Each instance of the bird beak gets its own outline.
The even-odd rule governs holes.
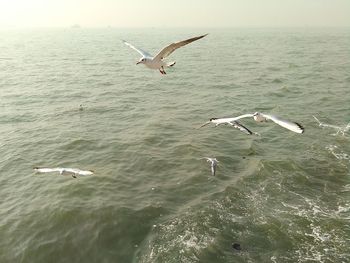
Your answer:
[[[203,127],[211,123],[210,121],[209,121],[205,123],[199,127],[198,128],[198,129]]]
[[[141,63],[139,60],[136,64],[137,65]]]

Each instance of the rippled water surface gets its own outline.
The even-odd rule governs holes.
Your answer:
[[[350,131],[342,134],[331,128],[318,126],[313,115],[329,125],[346,126],[350,121],[350,29],[271,29],[177,30],[169,29],[125,30],[110,29],[0,30],[0,262],[162,262],[348,262],[350,255],[350,171]],[[196,128],[211,117],[233,116],[257,111],[275,114],[300,123],[306,128],[302,136],[270,123],[256,123],[248,118],[241,122],[262,136],[248,136],[227,126]],[[170,42],[208,32],[208,36],[177,51],[170,57],[178,62],[165,76],[135,63],[140,56],[120,41],[124,39],[154,54]],[[72,167],[95,170],[95,176],[76,178],[54,174],[35,174],[34,166],[49,167]],[[215,157],[219,160],[217,175],[211,177],[209,164],[199,158],[204,156]],[[232,249],[232,243],[240,243],[242,251]]]

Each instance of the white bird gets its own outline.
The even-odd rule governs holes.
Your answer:
[[[137,48],[131,44],[123,40],[124,44],[125,44],[136,51],[142,55],[142,58],[135,64],[143,64],[149,68],[153,69],[157,69],[159,70],[161,74],[166,74],[165,70],[163,69],[166,67],[170,67],[174,66],[176,62],[166,62],[162,60],[167,57],[171,54],[177,49],[190,43],[200,39],[206,36],[208,34],[206,34],[196,37],[195,37],[185,40],[179,42],[173,43],[165,47],[155,56],[154,57],[145,51],[141,49]]]
[[[214,118],[210,119],[210,121],[202,125],[201,127],[206,125],[212,122],[216,124],[216,126],[221,124],[224,123],[231,123],[236,122],[242,118],[253,117],[256,122],[265,122],[269,120],[271,120],[277,124],[285,128],[297,133],[303,133],[304,131],[304,127],[298,123],[296,122],[292,122],[285,120],[284,120],[279,117],[273,115],[256,112],[253,114],[245,114],[237,117],[229,118],[220,118],[222,119]]]
[[[41,168],[35,167],[34,170],[35,171],[39,173],[44,173],[59,172],[60,175],[69,174],[71,174],[73,178],[76,178],[77,175],[82,175],[84,176],[89,175],[93,175],[94,173],[94,171],[90,170],[82,170],[74,168],[59,168],[61,167],[53,168]]]
[[[217,169],[218,163],[219,161],[215,158],[204,157],[200,159],[206,159],[208,163],[209,161],[211,164],[211,172],[212,176],[215,176],[216,172],[216,167]]]
[[[248,135],[252,135],[253,134],[253,132],[248,129],[248,128],[244,126],[235,119],[237,118],[211,118],[210,120],[199,127],[200,128],[205,126],[211,123],[214,123],[216,127],[223,124],[232,126],[233,127],[238,129],[244,133]],[[256,133],[254,133],[254,134],[258,134]]]
[[[318,123],[320,127],[327,127],[332,128],[337,130],[337,131],[335,135],[336,135],[340,133],[344,136],[346,131],[347,132],[350,128],[350,123],[349,123],[345,126],[344,127],[328,124],[320,122],[314,115],[313,117]]]
[[[246,114],[236,117],[237,120],[240,119],[248,117],[253,117],[256,122],[268,122],[266,121],[271,120],[275,123],[287,129],[297,133],[303,133],[305,129],[304,128],[302,125],[296,122],[293,122],[282,119],[279,117],[274,115],[266,114],[258,112],[253,113],[255,114]]]

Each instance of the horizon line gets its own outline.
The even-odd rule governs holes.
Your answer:
[[[248,28],[246,29],[252,28],[250,29],[267,28],[273,29],[294,28],[296,29],[305,28],[350,28],[350,24],[349,26],[321,25],[315,26],[317,25],[293,26],[261,26],[256,25],[254,26],[115,26],[111,25],[99,26],[86,26],[78,24],[72,24],[74,25],[60,26],[10,26],[12,25],[4,26],[0,25],[0,29],[71,29],[75,30],[84,29],[109,29],[107,28],[116,29],[241,29]]]

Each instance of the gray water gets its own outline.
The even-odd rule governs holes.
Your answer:
[[[350,159],[349,132],[342,135],[329,128],[319,127],[312,115],[329,124],[344,126],[350,121],[350,29],[233,29],[211,30],[153,29],[110,29],[70,29],[0,30],[0,262],[217,262],[349,262],[350,252]],[[305,127],[305,133],[300,135],[271,123],[256,123],[248,118],[242,123],[262,136],[248,136],[228,126],[196,128],[211,117],[235,116],[256,111],[275,114],[300,123]],[[169,60],[178,63],[164,75],[135,64],[140,55],[120,42],[124,39],[154,54],[167,43],[208,32],[207,37],[174,52]],[[95,170],[94,176],[73,178],[56,174],[35,174],[34,166],[47,167],[69,167]],[[215,157],[220,161],[216,177],[211,176],[209,164],[199,158],[204,156]],[[242,251],[232,249],[232,243],[240,243]],[[81,103],[84,111],[78,111]]]

